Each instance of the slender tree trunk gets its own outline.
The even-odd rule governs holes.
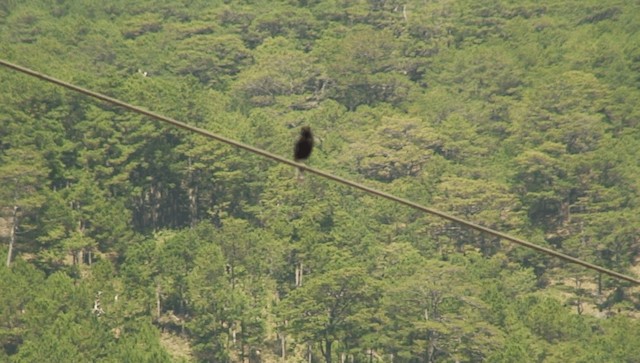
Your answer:
[[[10,239],[8,251],[7,255],[6,266],[9,267],[11,263],[12,259],[13,248],[15,243],[15,234],[17,227],[17,215],[18,207],[16,204],[13,209],[12,222],[10,230]]]
[[[231,283],[231,289],[234,290],[235,290],[235,276],[233,260],[230,267]]]
[[[248,356],[245,352],[245,325],[243,321],[241,321],[240,324],[240,352],[241,362],[244,363],[247,356]]]
[[[285,362],[286,360],[286,347],[285,334],[286,333],[282,332],[280,334],[281,353],[281,358],[282,362]]]
[[[578,297],[576,304],[577,311],[578,315],[582,315],[583,311],[582,300],[581,293]],[[581,287],[581,280],[577,277],[576,276],[575,281],[576,292],[579,292]]]
[[[328,363],[332,363],[332,340],[328,339],[325,342],[325,347],[324,351],[325,357],[325,362]]]
[[[190,225],[192,229],[197,224],[198,216],[197,199],[198,191],[198,187],[196,183],[194,183],[194,173],[192,169],[192,160],[189,156],[188,163],[189,173],[188,177],[187,186],[189,203]]]
[[[427,362],[430,363],[434,363],[433,357],[434,357],[435,350],[435,346],[432,340],[430,339],[429,341],[427,353]]]
[[[74,259],[74,265],[80,265],[83,263],[84,259],[84,248],[80,248],[75,252]],[[78,222],[78,231],[83,238],[84,236],[84,224],[81,218]],[[76,209],[77,207],[78,211],[80,208],[80,204],[78,201]]]
[[[159,318],[161,314],[161,308],[160,291],[160,287],[158,284],[156,287],[156,312],[157,318]]]
[[[152,216],[153,230],[156,231],[159,229],[161,220],[160,221],[161,212],[161,208],[162,192],[159,185],[154,185],[152,188]]]
[[[80,265],[82,260],[82,249],[78,249],[74,254],[74,265]]]
[[[563,201],[562,203],[561,201],[560,209],[562,221],[562,225],[564,226],[568,224],[570,220],[570,205],[569,201]]]
[[[296,287],[300,287],[302,286],[303,272],[303,264],[304,263],[300,262],[296,265],[295,276],[295,285]]]
[[[189,198],[190,220],[190,226],[193,228],[197,224],[198,216],[197,201],[198,187],[196,186],[190,186],[188,189]]]
[[[300,265],[300,269],[299,274],[300,272],[299,281],[301,287],[303,283],[303,274],[304,270],[303,263],[301,260]]]
[[[181,285],[180,288],[180,293],[179,314],[185,314],[185,309],[186,311],[185,304],[185,299],[184,295],[185,295],[184,289],[185,289],[183,285]]]

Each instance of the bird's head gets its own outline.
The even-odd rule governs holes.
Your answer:
[[[306,138],[310,138],[312,137],[311,128],[308,126],[303,126],[301,129],[301,135]]]

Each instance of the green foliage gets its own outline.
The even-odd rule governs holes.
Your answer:
[[[285,329],[303,342],[308,343],[318,342],[326,361],[330,362],[333,356],[332,350],[335,343],[341,342],[345,349],[353,348],[348,345],[358,342],[372,328],[376,318],[374,308],[377,302],[377,284],[361,268],[346,267],[335,269],[314,277],[307,283],[294,291],[284,300],[279,308],[281,319],[287,322]]]
[[[639,357],[638,288],[585,270],[310,175],[298,183],[294,170],[230,147],[4,69],[0,73],[0,253],[7,258],[0,271],[0,361],[156,362],[173,361],[231,362],[284,361],[505,362],[625,362]],[[639,127],[640,14],[630,0],[607,4],[596,1],[276,1],[33,1],[0,1],[0,52],[5,59],[281,155],[290,156],[293,139],[302,125],[311,125],[317,142],[308,164],[633,276],[640,256]]]

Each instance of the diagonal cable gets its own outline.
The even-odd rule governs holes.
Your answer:
[[[618,272],[593,264],[546,247],[540,246],[524,240],[487,227],[476,224],[438,210],[430,208],[414,202],[346,179],[321,170],[309,167],[304,164],[298,163],[283,157],[211,132],[130,104],[94,91],[89,90],[44,74],[0,59],[0,64],[11,69],[63,87],[76,92],[80,93],[152,118],[201,135],[248,151],[279,162],[300,168],[312,173],[348,186],[359,189],[367,193],[393,201],[458,224],[511,242],[542,253],[609,275],[616,278],[640,285],[640,280]]]

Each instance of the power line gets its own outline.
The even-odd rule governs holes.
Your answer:
[[[216,134],[211,132],[144,109],[119,100],[72,84],[18,65],[0,59],[0,64],[14,70],[66,88],[71,90],[106,102],[175,126],[219,141],[285,164],[303,169],[309,172],[351,187],[356,188],[368,193],[384,198],[461,225],[511,242],[560,259],[630,282],[640,285],[640,280],[623,274],[582,260],[565,254],[506,234],[462,219],[454,216],[393,195],[329,173],[318,169],[312,168],[266,151]]]

